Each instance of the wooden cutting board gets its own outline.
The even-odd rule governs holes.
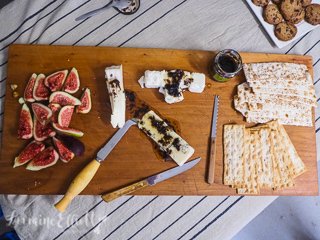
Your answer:
[[[71,181],[80,170],[90,161],[94,158],[98,150],[116,131],[110,125],[110,105],[104,78],[104,67],[116,64],[123,64],[125,88],[135,91],[140,99],[144,100],[166,117],[180,123],[181,135],[196,149],[193,158],[201,156],[201,162],[191,170],[157,185],[134,193],[140,195],[232,195],[237,194],[234,190],[222,184],[223,161],[222,148],[222,128],[223,124],[235,123],[244,124],[244,119],[241,114],[235,111],[232,105],[232,100],[238,84],[245,81],[243,73],[236,78],[226,83],[219,83],[206,78],[207,86],[204,92],[200,94],[185,92],[183,102],[171,105],[164,102],[163,97],[156,89],[142,89],[137,81],[143,74],[145,70],[180,69],[208,74],[208,65],[216,53],[207,51],[97,47],[11,45],[9,51],[9,62],[8,66],[3,135],[3,141],[0,164],[0,194],[64,194]],[[92,92],[92,100],[93,106],[91,112],[86,115],[75,114],[70,126],[82,130],[85,134],[81,139],[87,148],[83,157],[77,157],[67,164],[60,161],[54,166],[37,172],[28,171],[23,167],[12,169],[13,159],[24,147],[28,141],[17,139],[17,126],[19,114],[21,107],[16,98],[12,98],[11,84],[18,84],[18,91],[21,95],[32,72],[48,74],[58,70],[70,69],[75,66],[79,72],[81,80],[81,87],[89,87]],[[120,187],[175,166],[174,162],[165,162],[157,157],[150,141],[137,127],[132,127],[111,153],[101,167],[92,181],[82,194],[101,194]],[[279,191],[262,190],[260,195],[318,195],[315,128],[287,126],[286,129],[296,148],[307,168],[307,172],[297,178],[295,187]],[[208,141],[210,130],[214,94],[220,95],[220,103],[217,138],[217,149],[215,185],[208,185],[205,181],[208,151]],[[312,74],[312,59],[308,56],[266,54],[262,53],[241,53],[244,62],[265,62],[274,61],[293,62],[306,64]]]

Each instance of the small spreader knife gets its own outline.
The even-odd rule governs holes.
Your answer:
[[[127,132],[130,127],[136,124],[136,120],[128,120],[121,129],[119,129],[107,143],[101,148],[97,154],[96,158],[86,165],[81,171],[73,180],[70,185],[65,195],[59,202],[55,204],[55,208],[60,212],[64,212],[67,207],[72,200],[81,192],[82,192],[92,179],[100,166],[102,161],[104,161],[109,154],[116,145],[121,139],[126,132]]]
[[[218,114],[219,100],[219,96],[215,95],[214,102],[214,107],[212,117],[211,135],[210,140],[210,154],[209,163],[208,174],[208,178],[207,180],[209,184],[213,184],[214,182],[215,169],[215,165],[216,145],[216,140],[217,124]]]
[[[155,175],[149,177],[145,179],[129,185],[127,186],[107,194],[102,195],[102,199],[107,202],[110,202],[119,197],[125,195],[127,195],[136,191],[140,189],[144,188],[148,186],[152,186],[158,183],[173,177],[186,171],[190,169],[196,165],[201,159],[200,157],[197,158],[188,162],[181,166],[175,167]]]

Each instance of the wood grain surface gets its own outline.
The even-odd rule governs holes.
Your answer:
[[[245,122],[243,116],[234,110],[232,100],[238,84],[245,81],[243,73],[225,84],[212,81],[208,76],[208,66],[215,54],[213,51],[176,50],[97,47],[48,46],[34,45],[11,45],[9,51],[9,58],[3,133],[0,166],[0,194],[64,194],[71,181],[84,166],[94,158],[99,148],[104,145],[115,132],[110,123],[110,105],[104,75],[104,67],[116,64],[123,64],[125,88],[135,91],[138,97],[148,103],[164,116],[179,122],[182,137],[195,148],[195,153],[192,159],[200,156],[202,159],[200,163],[187,172],[154,186],[143,189],[134,193],[138,195],[236,195],[235,190],[222,184],[223,162],[222,135],[222,124],[236,123],[241,124]],[[79,70],[81,81],[81,87],[89,87],[92,92],[92,100],[93,106],[91,112],[85,115],[75,114],[70,126],[82,130],[85,134],[81,139],[87,148],[83,157],[77,157],[67,164],[60,161],[54,166],[37,172],[28,171],[24,167],[12,168],[14,158],[24,147],[28,141],[17,139],[17,128],[18,118],[21,106],[13,96],[9,84],[18,83],[18,91],[21,96],[31,73],[43,73],[47,75],[57,70],[68,69],[75,67]],[[174,162],[165,162],[156,155],[149,139],[134,126],[127,133],[104,162],[89,185],[81,194],[102,194],[143,179],[148,176],[176,166]],[[142,89],[137,81],[143,74],[145,70],[178,69],[206,73],[207,88],[200,94],[184,92],[185,101],[171,105],[164,102],[163,95],[159,93],[157,89]],[[315,127],[303,127],[287,126],[285,127],[299,154],[306,165],[307,172],[297,178],[295,187],[277,191],[263,189],[260,195],[318,195]],[[213,105],[214,94],[220,95],[219,114],[217,132],[217,146],[215,180],[213,185],[206,183],[206,176],[210,128]],[[267,62],[272,61],[293,62],[306,64],[312,74],[312,59],[308,56],[286,55],[279,55],[260,53],[240,53],[244,62]],[[80,98],[80,91],[75,95]]]

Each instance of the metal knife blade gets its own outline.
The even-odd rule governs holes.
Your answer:
[[[121,139],[126,132],[127,132],[130,127],[136,124],[137,124],[136,120],[132,119],[127,121],[126,122],[122,128],[118,130],[106,144],[98,151],[96,159],[97,161],[101,162],[106,159],[107,156]]]
[[[190,169],[196,165],[201,159],[201,157],[199,157],[195,159],[188,162],[181,166],[175,167],[160,173],[149,177],[146,179],[149,185],[154,185],[160,182],[168,179],[184,172]]]
[[[215,138],[216,136],[217,122],[218,116],[219,100],[219,96],[217,95],[215,95],[214,102],[214,106],[212,118],[211,134],[211,138]]]

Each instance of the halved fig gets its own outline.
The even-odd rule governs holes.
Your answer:
[[[20,166],[24,164],[25,164],[31,160],[38,154],[45,149],[45,145],[43,143],[35,141],[33,141],[29,143],[15,159],[13,168]]]
[[[76,155],[74,156],[82,156],[85,150],[85,146],[84,146],[83,142],[82,142],[78,139],[74,137],[62,134],[58,135],[57,134],[58,139],[71,151]]]
[[[37,101],[48,100],[50,93],[49,95],[49,91],[46,87],[44,83],[45,75],[43,74],[39,74],[36,79],[35,82],[35,84],[33,90],[33,98]]]
[[[54,73],[46,77],[44,81],[45,86],[46,86],[53,92],[61,90],[66,78],[68,74],[68,70],[63,70]]]
[[[47,106],[52,110],[52,114],[51,121],[57,123],[58,121],[58,115],[61,108],[61,106],[59,104],[55,103],[51,103]]]
[[[56,123],[52,123],[52,125],[54,128],[56,130],[61,133],[72,136],[79,137],[81,137],[85,134],[79,130],[71,128],[65,127],[63,127]]]
[[[65,92],[60,91],[56,91],[50,95],[49,102],[52,103],[57,103],[62,106],[71,105],[79,105],[81,104],[80,100]]]
[[[33,73],[30,78],[24,91],[24,100],[27,102],[34,102],[35,100],[33,96],[33,91],[35,83],[36,77],[37,79],[37,74]]]
[[[92,106],[91,97],[91,92],[89,88],[86,88],[80,100],[81,101],[81,105],[79,106],[77,106],[76,111],[77,113],[81,113],[85,114],[89,112],[90,111]]]
[[[49,137],[51,137],[55,136],[56,133],[51,126],[50,122],[44,125],[42,125],[35,117],[34,120],[34,137],[36,141],[43,141]]]
[[[63,162],[67,163],[74,158],[75,154],[66,147],[61,141],[54,137],[53,138],[53,142],[56,149],[59,154],[60,158]]]
[[[32,108],[34,115],[40,123],[44,125],[45,124],[51,119],[52,114],[52,110],[46,106],[40,103],[32,103]]]
[[[66,80],[65,81],[63,88],[64,91],[69,93],[71,94],[75,93],[79,90],[80,86],[80,81],[78,72],[76,68],[72,68],[72,69],[69,74]]]
[[[56,151],[52,146],[50,146],[41,152],[37,155],[36,155],[34,159],[30,162],[29,163],[26,168],[27,170],[36,171],[49,167],[55,164],[59,158],[59,154]]]
[[[27,104],[23,104],[20,114],[20,116],[18,126],[18,138],[21,139],[30,139],[33,135],[33,125],[32,118],[29,107],[28,108]]]
[[[63,127],[68,127],[70,124],[72,117],[74,109],[74,106],[70,105],[68,105],[63,107],[62,107],[58,115],[58,124]]]

